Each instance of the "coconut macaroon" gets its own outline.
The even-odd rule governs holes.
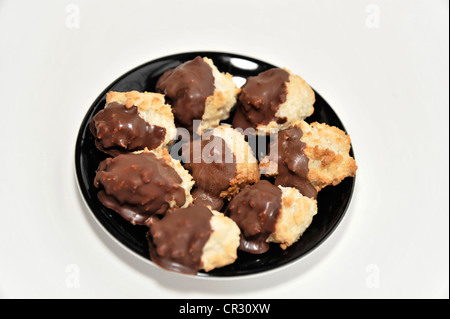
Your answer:
[[[144,224],[147,219],[155,215],[164,215],[169,208],[180,207],[186,207],[192,202],[191,189],[193,185],[192,177],[183,167],[180,162],[172,158],[166,149],[146,150],[117,155],[116,157],[106,159],[99,164],[94,181],[94,186],[100,189],[97,194],[98,198],[103,205],[115,211],[132,224]]]
[[[169,210],[161,220],[151,219],[146,223],[149,228],[147,234],[151,259],[159,266],[168,270],[188,274],[196,274],[199,270],[210,271],[233,263],[237,258],[237,250],[239,245],[240,231],[236,224],[230,219],[221,213],[202,206],[190,205],[189,207]]]
[[[176,129],[172,112],[170,105],[165,104],[164,95],[157,93],[132,91],[128,92],[119,92],[109,91],[106,96],[106,106],[93,117],[90,123],[90,128],[91,132],[95,137],[95,143],[97,148],[104,152],[114,156],[122,153],[142,150],[146,148],[150,150],[159,147],[163,147],[173,142],[176,138]]]
[[[224,213],[237,224],[241,231],[240,245],[239,249],[254,254],[260,254],[269,250],[270,247],[269,242],[279,243],[281,248],[285,249],[298,241],[301,236],[310,225],[314,217],[317,213],[317,200],[303,196],[296,188],[276,186],[266,180],[261,180],[255,184],[244,189],[232,199]]]
[[[235,114],[233,118],[233,126],[245,130],[249,128],[253,129],[260,134],[270,134],[270,130],[280,130],[289,127],[295,120],[302,120],[309,116],[314,112],[315,94],[311,87],[299,76],[294,74],[286,68],[273,68],[259,74],[256,76],[248,77],[246,82],[241,88]]]
[[[237,96],[240,91],[233,81],[232,76],[228,73],[224,73],[219,71],[210,58],[198,56],[194,59],[186,62],[176,67],[165,72],[158,80],[156,87],[156,91],[164,94],[166,100],[172,107],[176,125],[187,129],[192,133],[201,134],[204,130],[218,126],[220,121],[229,118],[231,108],[235,105]],[[199,125],[195,125],[194,120],[198,120]]]
[[[274,184],[289,187],[296,187],[305,196],[315,198],[320,190],[329,185],[338,185],[345,177],[355,177],[357,169],[356,161],[350,155],[351,139],[345,132],[336,127],[316,122],[309,124],[304,121],[297,121],[289,128],[278,132],[278,138],[271,144],[269,155],[260,162],[260,171],[269,176],[276,176]]]
[[[295,188],[278,186],[282,190],[281,208],[281,212],[275,225],[275,230],[271,233],[267,239],[268,242],[279,243],[283,250],[297,242],[312,222],[313,218],[317,213],[318,207],[316,199],[314,199],[304,196]]]
[[[208,206],[215,210],[220,210],[224,204],[224,199],[230,199],[244,187],[252,184],[258,181],[260,177],[258,162],[255,157],[253,152],[245,138],[240,132],[227,125],[220,125],[220,126],[208,131],[203,134],[201,138],[186,144],[188,147],[183,150],[183,156],[184,165],[189,171],[193,177],[195,184],[192,194],[194,203],[198,205]]]

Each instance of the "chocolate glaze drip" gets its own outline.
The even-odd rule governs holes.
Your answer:
[[[113,158],[108,158],[100,163],[94,181],[94,187],[102,188],[98,193],[99,200],[107,207],[115,211],[133,224],[144,224],[146,219],[155,214],[164,214],[169,207],[170,202],[174,201],[179,208],[186,202],[185,190],[180,185],[182,180],[175,170],[162,159],[158,159],[153,153],[130,153],[128,154],[121,154]]]
[[[286,70],[278,68],[273,68],[259,74],[256,76],[248,77],[246,83],[242,86],[237,105],[235,115],[233,119],[233,126],[244,130],[248,128],[256,128],[259,123],[265,125],[274,120],[281,124],[286,122],[287,118],[277,118],[275,115],[279,108],[279,105],[286,101],[287,91],[286,83],[289,82],[289,74]]]
[[[150,230],[146,233],[149,243],[150,256],[153,262],[166,269],[187,274],[196,274],[203,266],[201,258],[203,249],[212,232],[210,221],[213,215],[211,211],[205,207],[192,205],[186,208],[169,210],[163,218],[159,221],[154,219],[149,223]]]
[[[266,180],[260,180],[252,186],[245,188],[232,199],[228,205],[225,214],[235,221],[241,230],[240,245],[239,249],[254,254],[260,254],[266,252],[269,248],[269,243],[266,242],[267,238],[275,231],[275,225],[279,215],[281,207],[281,199],[282,193],[280,189]]]
[[[233,153],[227,146],[224,140],[218,136],[210,135],[208,140],[208,135],[204,135],[202,139],[195,140],[190,143],[190,154],[189,163],[185,163],[185,167],[189,170],[195,181],[195,188],[192,193],[194,205],[209,206],[214,210],[220,210],[224,204],[223,198],[219,194],[229,188],[230,182],[236,175],[236,159]]]
[[[95,137],[95,144],[98,149],[113,156],[127,152],[142,150],[147,147],[150,150],[159,146],[165,140],[166,129],[160,126],[152,125],[148,123],[138,115],[138,111],[136,105],[129,108],[117,102],[114,102],[109,104],[102,110],[97,113],[90,122],[90,131]]]
[[[269,156],[270,160],[275,160],[278,164],[278,174],[275,180],[275,185],[280,185],[286,187],[294,187],[298,189],[302,195],[312,198],[317,198],[317,191],[308,179],[308,165],[309,159],[304,153],[304,149],[307,145],[301,141],[303,133],[300,127],[293,127],[280,131],[278,134],[278,139],[274,141],[275,145],[271,146],[278,149],[278,158],[274,159]]]
[[[165,95],[166,103],[170,104],[175,118],[176,125],[186,128],[192,132],[194,119],[201,119],[204,113],[206,98],[214,94],[215,89],[213,76],[211,67],[200,57],[196,57],[195,59],[184,63],[173,69],[166,71],[159,79],[156,85],[156,91]]]

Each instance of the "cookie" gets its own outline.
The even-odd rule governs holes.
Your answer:
[[[236,261],[240,230],[234,222],[219,212],[211,210],[207,207],[191,205],[187,208],[172,209],[160,220],[152,219],[147,222],[148,229],[147,236],[152,261],[161,267],[173,271],[188,274],[196,274],[200,269],[208,272],[216,268],[223,267]]]
[[[137,151],[145,149],[151,150],[159,147],[163,147],[173,142],[176,137],[176,130],[173,116],[170,105],[165,104],[164,96],[156,93],[131,91],[129,92],[116,92],[112,91],[107,93],[105,108],[99,111],[92,119],[90,123],[90,130],[95,138],[95,144],[98,149],[110,155],[115,156],[123,153]]]
[[[204,133],[201,139],[195,140],[189,143],[187,149],[186,153],[183,157],[184,166],[188,169],[195,182],[192,195],[194,199],[193,202],[198,205],[208,206],[215,210],[220,210],[224,204],[224,199],[229,199],[237,193],[244,187],[252,184],[260,179],[258,163],[244,136],[238,131],[227,125],[222,125]]]
[[[277,131],[288,127],[296,120],[304,119],[309,116],[314,112],[315,94],[309,85],[299,76],[292,73],[288,70],[284,68],[273,68],[254,76],[248,77],[245,84],[241,88],[235,114],[233,118],[233,126],[244,131],[250,128],[259,134],[270,134],[270,131]]]
[[[154,215],[163,215],[169,208],[178,207],[186,207],[193,201],[190,192],[193,185],[192,177],[181,165],[179,161],[173,160],[167,150],[163,149],[149,151],[147,150],[124,154],[120,154],[115,157],[106,159],[99,164],[94,181],[94,186],[100,189],[97,194],[98,198],[103,205],[115,211],[132,224],[144,224],[146,220]]]
[[[158,80],[155,91],[164,94],[167,103],[171,105],[177,127],[185,127],[191,133],[201,134],[204,130],[218,126],[220,121],[229,117],[231,108],[235,105],[237,96],[240,90],[236,86],[230,74],[221,72],[217,68],[211,59],[199,56],[194,59],[186,62],[176,67],[165,72]],[[194,127],[194,120],[200,121],[198,127]]]
[[[312,222],[313,216],[317,214],[317,204],[316,200],[303,196],[296,188],[276,186],[266,180],[261,180],[255,184],[244,189],[231,200],[224,214],[236,222],[241,231],[240,245],[238,249],[254,254],[259,254],[267,252],[270,247],[270,242],[278,243],[283,250],[298,241],[300,237]]]
[[[279,132],[277,138],[270,146],[271,150],[277,151],[277,155],[271,153],[260,162],[260,169],[268,176],[275,176],[275,185],[290,187],[296,187],[304,196],[315,198],[320,190],[329,185],[338,185],[345,177],[354,177],[358,168],[354,159],[349,155],[351,146],[351,139],[345,132],[336,127],[316,122],[309,124],[304,121],[297,121],[290,127]]]

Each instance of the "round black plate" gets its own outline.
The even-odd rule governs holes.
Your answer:
[[[89,124],[93,116],[100,110],[104,108],[107,91],[128,91],[132,90],[154,92],[157,80],[165,71],[198,56],[211,58],[221,72],[227,72],[242,79],[252,76],[275,66],[256,59],[234,54],[215,52],[189,52],[160,58],[137,67],[123,75],[111,84],[102,92],[89,109],[81,125],[76,142],[75,158],[76,172],[81,193],[94,216],[112,236],[133,252],[149,260],[148,244],[145,235],[148,229],[144,226],[134,226],[113,211],[103,206],[97,198],[97,190],[93,185],[96,170],[100,162],[108,156],[95,148],[94,139],[89,130]],[[199,271],[198,276],[239,276],[252,274],[276,268],[298,259],[306,254],[323,242],[336,227],[345,213],[351,198],[355,181],[354,178],[347,178],[338,185],[326,187],[318,194],[318,212],[310,226],[298,242],[285,250],[280,249],[278,245],[273,244],[269,251],[260,255],[254,255],[242,252],[238,252],[238,259],[231,265],[205,273]],[[336,114],[323,98],[316,92],[315,112],[306,121],[310,123],[316,121],[335,126],[345,131],[344,127]]]

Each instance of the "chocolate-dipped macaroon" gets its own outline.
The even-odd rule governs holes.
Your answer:
[[[147,236],[149,242],[150,256],[153,262],[165,269],[186,274],[195,274],[200,270],[209,271],[233,263],[237,257],[237,249],[239,245],[239,229],[235,223],[221,213],[202,206],[190,205],[188,208],[170,209],[161,220],[153,219],[148,221],[149,230]]]
[[[279,130],[288,127],[293,121],[303,119],[311,115],[314,110],[315,96],[314,92],[311,88],[300,76],[293,74],[288,70],[284,68],[273,68],[254,76],[248,77],[246,83],[241,87],[241,91],[238,97],[235,114],[233,118],[233,127],[245,130],[249,128],[256,130],[256,132],[268,135],[271,129]]]
[[[107,93],[106,98],[106,106],[93,117],[90,124],[90,131],[95,137],[95,143],[97,148],[106,153],[113,156],[123,153],[142,150],[146,148],[150,150],[160,147],[164,147],[174,141],[176,137],[176,129],[173,116],[170,105],[165,104],[164,95],[157,93],[130,91],[131,92],[116,92],[112,91]]]
[[[178,207],[186,207],[193,201],[190,192],[193,185],[192,178],[177,160],[173,160],[166,149],[158,149],[150,151],[147,150],[124,154],[120,154],[113,158],[108,158],[100,163],[94,180],[94,186],[99,188],[98,197],[102,204],[115,211],[132,224],[143,224],[149,218],[155,215],[164,215],[169,208]]]
[[[232,79],[231,75],[227,73],[221,73],[209,58],[199,56],[194,59],[186,62],[173,69],[166,71],[159,79],[156,85],[156,91],[165,95],[166,101],[171,105],[175,118],[176,126],[187,128],[191,132],[196,129],[195,133],[200,134],[206,129],[218,126],[220,121],[228,118],[230,113],[231,108],[235,105],[237,96],[240,90],[236,86]],[[193,127],[193,120],[201,120],[201,125],[197,128]]]
[[[220,210],[224,204],[224,199],[229,199],[237,193],[244,187],[257,182],[260,178],[258,163],[244,136],[238,131],[227,125],[221,125],[207,132],[199,139],[192,141],[189,145],[189,158],[183,154],[185,165],[191,174],[195,182],[192,194],[194,204],[208,206],[215,210]]]
[[[290,187],[295,187],[304,195],[315,199],[318,192],[327,185],[338,185],[344,178],[355,176],[357,168],[356,162],[349,154],[351,146],[351,141],[349,136],[339,128],[316,122],[309,124],[304,121],[296,121],[291,127],[278,132],[278,137],[269,148],[277,150],[277,156],[270,154],[260,162],[261,172],[268,176],[275,176],[275,185]]]
[[[266,180],[261,180],[251,186],[245,188],[231,200],[224,214],[231,218],[237,224],[241,231],[240,244],[239,249],[254,254],[260,254],[268,251],[270,247],[270,242],[279,243],[281,248],[285,249],[297,241],[312,222],[313,216],[317,214],[317,200],[301,195],[296,188],[276,186]]]

